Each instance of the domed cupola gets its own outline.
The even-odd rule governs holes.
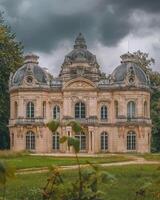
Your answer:
[[[16,71],[14,75],[11,75],[10,80],[10,87],[12,87],[17,86],[15,87],[22,86],[33,86],[31,87],[42,85],[47,85],[48,83],[48,76],[46,72],[39,66],[38,65],[38,59],[39,57],[33,54],[27,54],[24,59],[24,63],[22,67],[21,67]]]
[[[73,50],[65,56],[65,58],[61,68],[60,77],[64,79],[62,80],[68,80],[75,77],[80,76],[85,76],[89,78],[89,79],[93,79],[93,75],[94,76],[94,80],[97,80],[100,74],[99,67],[98,62],[97,64],[96,56],[91,53],[91,52],[87,50],[87,47],[86,42],[82,33],[78,33],[80,34],[76,37],[74,47],[73,45]]]
[[[140,66],[138,66],[138,63],[135,55],[128,52],[128,53],[122,55],[121,57],[122,61],[121,60],[121,65],[118,66],[113,72],[111,76],[112,76],[112,78],[113,84],[117,84],[123,86],[149,86],[149,84],[150,82],[148,77]]]
[[[64,64],[82,63],[88,63],[92,64],[96,63],[96,56],[92,54],[92,53],[87,50],[87,47],[86,42],[83,35],[81,34],[83,33],[79,33],[79,35],[77,37],[75,41],[74,48],[70,53],[65,56]]]

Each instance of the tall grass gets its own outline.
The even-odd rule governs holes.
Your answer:
[[[29,155],[29,152],[26,151],[16,152],[9,150],[0,150],[0,159],[4,158],[2,159],[7,158],[8,159],[9,158],[13,158],[20,157],[25,155]]]

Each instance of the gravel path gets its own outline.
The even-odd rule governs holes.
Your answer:
[[[132,165],[139,164],[137,165],[142,164],[159,164],[160,166],[160,161],[148,161],[141,157],[135,156],[128,156],[129,158],[133,158],[133,161],[129,161],[119,162],[110,163],[96,164],[98,166],[104,167],[117,166]],[[44,167],[40,168],[33,168],[21,169],[16,171],[16,174],[27,174],[40,173],[47,172],[49,171],[48,167]],[[60,169],[58,170],[69,170],[76,169],[79,167],[76,165],[73,165],[69,166],[56,166]],[[90,165],[87,164],[82,164],[81,167],[86,167]]]

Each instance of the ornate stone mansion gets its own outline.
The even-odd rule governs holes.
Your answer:
[[[148,78],[144,71],[137,65],[136,59],[133,54],[127,53],[121,56],[121,62],[119,66],[115,68],[112,74],[107,76],[101,72],[99,64],[97,63],[96,56],[91,53],[88,49],[83,35],[79,34],[75,41],[74,47],[72,51],[66,55],[58,77],[54,77],[38,65],[38,56],[30,54],[25,57],[24,65],[17,70],[15,74],[11,74],[9,83],[10,91],[10,118],[9,125],[10,133],[11,149],[15,151],[27,150],[36,152],[49,153],[53,152],[72,153],[72,148],[68,148],[66,144],[59,144],[60,137],[64,135],[77,137],[80,141],[80,146],[81,152],[93,153],[108,152],[128,152],[132,151],[144,153],[150,151],[151,130],[150,109],[150,83]],[[66,126],[66,121],[76,120],[88,127],[88,133],[81,132],[76,134],[73,132],[70,126]],[[62,124],[54,134],[50,132],[46,125],[46,123],[52,120],[59,120]]]

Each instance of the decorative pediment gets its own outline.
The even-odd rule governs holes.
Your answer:
[[[76,90],[84,90],[82,89],[87,90],[89,90],[96,89],[96,85],[92,82],[89,80],[82,78],[80,79],[75,79],[68,82],[64,85],[63,89],[68,90],[73,90],[71,89]]]

